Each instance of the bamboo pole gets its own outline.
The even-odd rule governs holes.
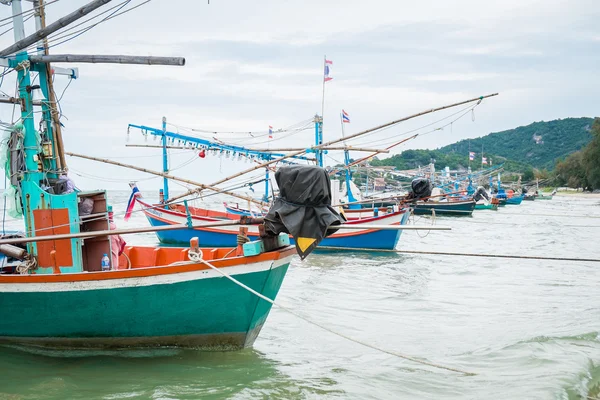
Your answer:
[[[50,64],[46,64],[45,72],[48,89],[48,96],[50,112],[52,120],[54,141],[56,149],[57,161],[57,169],[61,171],[65,170],[67,166],[64,153],[64,145],[62,137],[62,132],[56,99],[56,96],[53,85],[52,69]],[[39,0],[39,6],[40,30],[46,28],[44,0]],[[48,46],[48,41],[45,36],[43,39],[43,47],[44,55],[48,55],[49,51]]]
[[[337,139],[317,146],[291,153],[279,158],[271,160],[267,162],[227,177],[211,184],[211,186],[215,186],[228,180],[233,179],[245,174],[253,171],[281,161],[285,159],[306,153],[309,150],[314,150],[329,147],[334,144],[361,136],[386,127],[415,118],[421,116],[453,107],[481,100],[498,95],[497,93],[487,95],[478,97],[471,99],[448,105],[423,111],[367,130],[353,134],[344,138]],[[188,191],[187,193],[166,200],[167,203],[189,195],[193,193],[193,191]]]
[[[375,152],[379,151],[385,153],[390,153],[384,149],[378,149],[366,148],[350,146],[335,146],[333,147],[325,147],[321,150],[341,150],[356,151]],[[280,152],[297,151],[306,150],[303,148],[273,148],[271,149],[253,148],[250,150],[265,152]]]
[[[360,148],[351,146],[347,146],[343,147],[342,146],[338,147],[330,147],[322,149],[324,150],[340,150],[357,151],[372,152],[389,153],[389,150],[383,149]],[[248,150],[263,152],[280,152],[295,151],[306,150],[303,148],[285,148],[277,149],[248,148]],[[126,144],[126,147],[153,148],[162,148],[162,146],[156,145],[132,144]],[[167,148],[172,149],[176,149],[199,150],[195,147],[176,146],[167,146]]]
[[[7,244],[12,244],[36,242],[58,240],[83,238],[83,239],[101,236],[108,236],[134,234],[182,229],[188,229],[187,224],[173,224],[175,225],[154,226],[139,228],[133,228],[110,230],[105,230],[64,234],[46,235],[22,238],[0,239],[0,245]],[[249,225],[262,223],[262,219],[249,218],[250,223],[244,223],[242,219],[236,220],[230,220],[199,224],[192,224],[193,229],[205,227],[217,227],[239,225]]]
[[[205,189],[228,195],[255,203],[261,206],[265,204],[264,202],[242,195],[215,187],[211,185],[207,185],[197,182],[156,171],[110,160],[83,155],[70,152],[66,152],[67,155],[80,158],[96,161],[119,166],[132,169],[151,174],[164,177],[170,179],[197,186],[201,189]],[[190,194],[197,190],[187,191]]]
[[[452,228],[448,226],[441,226],[437,225],[431,226],[400,225],[391,225],[369,224],[344,224],[328,227],[332,230],[335,229],[358,230],[367,229],[374,230],[372,229],[383,230],[428,230],[443,231],[452,230]]]
[[[46,27],[18,41],[0,52],[0,57],[8,56],[16,53],[41,40],[53,33],[79,19],[90,13],[105,4],[113,0],[95,0],[78,9],[66,16],[58,20]]]
[[[191,228],[186,224],[172,224],[174,225],[154,226],[139,228],[133,228],[110,230],[105,230],[64,234],[47,235],[21,238],[1,239],[0,246],[36,242],[73,239],[81,238],[86,239],[102,236],[108,236],[134,234],[185,229]],[[368,224],[359,225],[351,224],[342,224],[340,225],[330,226],[327,230],[336,230],[340,229],[355,230],[368,229],[391,230],[431,230],[442,231],[451,230],[451,227],[443,226],[386,225]],[[264,218],[255,218],[247,217],[242,219],[234,220],[219,221],[210,223],[192,224],[191,229],[197,229],[241,225],[258,225],[264,222]]]
[[[305,153],[307,151],[305,150],[298,152],[265,162],[238,173],[231,175],[210,185],[215,186],[219,184],[246,174],[255,170],[265,168],[270,165],[274,164],[288,158]],[[169,203],[194,193],[196,190],[187,190],[189,191],[181,195],[172,197],[164,202]]]
[[[421,201],[428,200],[433,198],[450,196],[457,194],[461,194],[465,191],[460,191],[456,192],[442,193],[444,194],[430,196],[417,199],[407,199],[405,195],[398,195],[380,198],[365,200],[358,201],[346,203],[342,203],[331,206],[336,207],[350,205],[362,204],[377,203],[385,201],[395,201],[399,203],[405,204],[410,203],[413,201]],[[345,210],[348,211],[353,211],[351,210]],[[463,201],[468,201],[467,199]],[[447,204],[446,202],[442,204]]]
[[[414,114],[402,118],[388,123],[353,134],[344,138],[340,138],[323,144],[319,146],[315,146],[314,148],[320,148],[330,146],[334,144],[338,143],[342,141],[352,139],[374,131],[382,129],[392,125],[412,119],[421,116],[435,112],[480,100],[499,95],[497,93],[487,95],[444,106],[427,110]]]
[[[167,57],[145,56],[110,55],[96,55],[74,54],[56,55],[33,55],[28,58],[33,62],[42,63],[59,63],[63,62],[78,63],[110,63],[121,64],[154,65],[183,66],[185,65],[185,58],[181,57]]]
[[[378,150],[377,150],[373,153],[376,153],[362,158],[351,163],[344,167],[344,169],[349,168],[353,166],[361,163],[375,156],[380,153],[382,152]],[[408,138],[402,140],[386,148],[386,149],[389,154],[389,149],[390,149],[401,144],[406,142],[407,141],[414,139],[419,135],[417,134],[414,135]],[[329,173],[329,175],[332,175],[340,171],[340,168]]]

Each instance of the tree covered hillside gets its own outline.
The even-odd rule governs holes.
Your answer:
[[[552,169],[558,159],[562,159],[570,154],[580,150],[590,142],[592,137],[590,132],[593,118],[567,118],[545,122],[536,122],[528,125],[505,131],[493,133],[479,138],[461,141],[438,149],[440,153],[448,155],[458,155],[464,158],[468,155],[469,150],[476,153],[475,159],[480,161],[482,144],[485,156],[501,156],[507,159],[515,161],[521,164],[528,164],[535,168],[542,169]],[[494,164],[498,163],[494,159]]]

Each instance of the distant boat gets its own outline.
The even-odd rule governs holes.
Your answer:
[[[432,215],[435,211],[435,215],[460,216],[471,216],[475,208],[476,203],[472,200],[457,200],[459,201],[437,202],[430,201],[428,202],[424,202],[420,201],[415,204],[413,213],[416,215]]]
[[[519,205],[522,203],[524,196],[522,195],[514,195],[511,197],[506,199],[506,204],[509,205]]]
[[[223,204],[226,211],[231,214],[246,216],[262,216],[266,215],[267,211],[250,210],[245,208],[240,207],[237,203],[235,205],[230,203],[224,202]]]
[[[494,204],[490,203],[482,203],[480,204],[476,204],[475,206],[475,210],[497,210],[498,208],[498,203]]]

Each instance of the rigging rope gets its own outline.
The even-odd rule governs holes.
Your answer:
[[[307,318],[291,309],[281,305],[273,300],[259,293],[203,259],[201,252],[195,252],[190,249],[188,256],[191,261],[185,263],[201,263],[214,270],[237,285],[248,291],[263,300],[287,312],[308,323],[318,327],[337,336],[341,337],[352,342],[386,354],[417,363],[470,376],[476,375],[475,373],[469,372],[455,368],[438,364],[396,352],[381,348],[358,339],[353,338]]]
[[[390,250],[376,250],[364,248],[353,248],[350,250],[354,251],[383,252],[406,254],[435,255],[460,256],[472,257],[495,258],[520,259],[545,260],[554,261],[592,262],[600,262],[600,259],[579,258],[559,257],[532,256],[510,255],[488,254],[467,253],[447,252],[424,251],[410,250],[396,250],[398,249]],[[319,249],[326,250],[343,250],[347,251],[350,249],[346,248],[329,246],[319,246]]]

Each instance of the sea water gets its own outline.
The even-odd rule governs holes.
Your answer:
[[[600,263],[430,255],[415,255],[354,252],[315,253],[305,261],[294,260],[276,301],[328,329],[383,349],[475,373],[472,377],[419,364],[362,346],[319,328],[280,309],[273,309],[253,348],[234,352],[207,352],[173,349],[117,351],[44,351],[28,348],[0,347],[0,399],[312,399],[316,398],[349,399],[597,399],[600,391]],[[505,206],[498,211],[476,210],[472,218],[437,217],[436,224],[452,226],[452,232],[403,232],[398,248],[410,250],[600,259],[600,198],[556,196],[552,201],[523,202],[520,206]],[[129,192],[110,193],[119,228],[148,225],[139,212],[126,224],[118,214],[124,210]],[[156,237],[151,233],[124,237],[129,244],[156,244]],[[6,220],[7,227],[19,227],[20,221]],[[433,221],[423,217],[417,224],[429,224]]]

